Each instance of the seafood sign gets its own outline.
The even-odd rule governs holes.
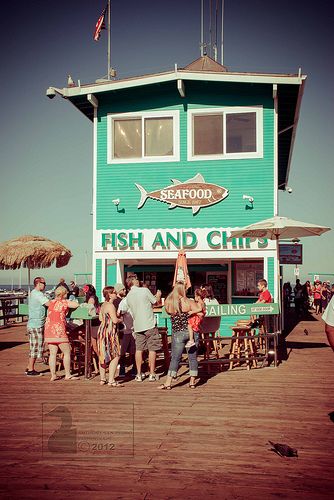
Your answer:
[[[206,183],[202,175],[198,173],[196,176],[184,182],[182,182],[176,179],[171,179],[173,184],[162,189],[150,192],[148,192],[139,184],[135,183],[141,194],[141,198],[138,205],[138,209],[142,208],[148,198],[163,202],[169,204],[169,209],[172,209],[176,207],[191,208],[194,216],[200,209],[216,204],[227,197],[229,192],[226,188],[215,184]]]

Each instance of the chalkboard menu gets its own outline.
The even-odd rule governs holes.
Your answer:
[[[157,280],[156,282],[157,277],[157,273],[155,272],[139,272],[133,273],[127,272],[127,277],[133,274],[135,274],[142,285],[150,289],[150,290],[155,296],[157,289]]]
[[[208,273],[207,276],[207,283],[212,286],[214,296],[218,301],[220,303],[227,303],[227,276],[226,274],[222,274],[218,273]]]

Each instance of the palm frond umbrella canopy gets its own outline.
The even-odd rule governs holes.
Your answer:
[[[28,269],[28,280],[30,286],[30,269],[49,268],[54,262],[57,268],[63,267],[67,265],[72,255],[71,251],[66,247],[60,243],[41,236],[26,235],[0,243],[0,269],[17,269],[22,266]]]

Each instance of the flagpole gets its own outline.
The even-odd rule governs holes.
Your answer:
[[[111,34],[110,30],[111,22],[111,7],[110,0],[108,0],[108,55],[107,53],[108,59],[108,69],[107,78],[109,81],[111,77],[110,72],[111,74]]]
[[[224,62],[224,0],[222,0],[222,4],[221,21],[221,63],[223,66]]]

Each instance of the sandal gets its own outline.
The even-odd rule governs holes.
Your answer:
[[[191,389],[195,389],[196,388],[196,384],[189,384],[189,388]]]
[[[62,379],[60,378],[62,377],[57,376],[56,377],[52,378],[54,377],[50,378],[50,382],[54,382]]]
[[[102,386],[107,384],[107,381],[105,379],[101,379],[100,381],[100,385]]]
[[[170,390],[172,389],[171,385],[168,385],[162,384],[157,387],[160,390]]]
[[[66,381],[76,380],[77,381],[81,379],[75,375],[71,375],[71,376],[67,378],[66,376],[64,379]]]
[[[116,381],[112,381],[114,382],[108,382],[108,386],[113,387],[123,387],[123,384],[120,383]]]

